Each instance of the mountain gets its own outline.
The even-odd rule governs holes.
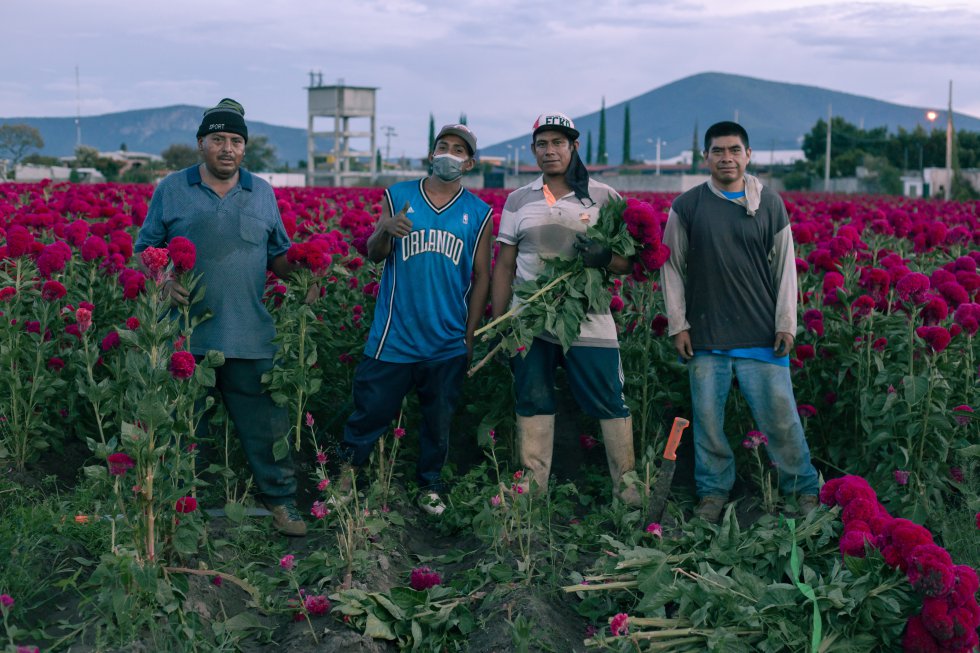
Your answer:
[[[82,143],[105,151],[116,151],[124,142],[128,150],[158,154],[172,144],[179,143],[195,146],[195,135],[205,108],[186,105],[176,105],[162,108],[134,110],[81,118]],[[73,154],[76,142],[75,118],[26,118],[0,118],[0,123],[21,123],[33,126],[40,130],[45,146],[41,153],[48,156],[68,156]],[[293,165],[306,158],[307,139],[305,129],[278,126],[248,119],[249,136],[266,135],[275,148],[278,159]],[[318,140],[317,147],[322,149],[322,143]]]
[[[663,140],[661,159],[668,159],[691,149],[696,122],[700,144],[706,129],[716,121],[737,119],[748,130],[757,161],[765,161],[767,150],[799,150],[803,135],[810,131],[818,119],[826,119],[828,104],[833,106],[833,114],[868,129],[884,125],[894,132],[900,126],[913,130],[917,124],[929,129],[924,108],[911,107],[807,85],[783,83],[724,73],[703,73],[687,77],[606,108],[608,162],[621,163],[624,110],[627,103],[631,106],[631,152],[633,159],[655,159],[657,137]],[[185,105],[135,110],[81,118],[82,143],[107,151],[118,150],[123,142],[129,150],[158,154],[173,143],[195,144],[194,136],[205,108]],[[0,123],[26,123],[39,129],[46,144],[42,153],[51,156],[72,155],[76,141],[75,118],[23,118],[0,118]],[[250,135],[265,134],[274,146],[279,160],[294,165],[306,158],[306,130],[248,120]],[[534,161],[528,149],[531,134],[526,133],[512,139],[481,148],[481,155],[507,156],[512,150],[506,146],[526,147],[519,156],[525,166]],[[574,117],[584,154],[588,132],[592,131],[593,155],[597,155],[599,112]],[[957,130],[980,131],[980,118],[955,113],[954,124]],[[317,141],[318,152],[330,149],[330,138]],[[942,112],[935,127],[944,130],[945,116]],[[537,114],[531,109],[525,119],[529,126]],[[542,106],[540,110],[562,110],[558,107]]]
[[[756,160],[764,162],[768,150],[800,150],[803,135],[809,132],[819,119],[827,119],[828,105],[832,105],[833,114],[865,129],[886,126],[894,133],[900,125],[910,131],[920,124],[927,130],[932,128],[925,116],[926,109],[895,104],[861,96],[805,85],[776,82],[738,75],[708,72],[686,77],[625,101],[606,108],[606,139],[609,164],[622,162],[624,110],[627,103],[630,107],[631,153],[633,159],[655,159],[657,137],[667,142],[661,146],[661,158],[666,159],[691,150],[696,122],[698,131],[699,149],[703,148],[703,132],[714,122],[737,119],[748,131]],[[584,157],[588,132],[592,132],[593,162],[597,155],[599,115],[598,111],[582,116],[571,116],[580,133],[580,146]],[[506,146],[530,148],[530,134],[482,148],[481,154],[506,157],[512,151]],[[980,119],[954,112],[954,127],[958,130],[980,131]],[[523,165],[534,163],[529,148],[519,154]],[[945,112],[941,112],[935,128],[945,129]],[[532,110],[526,119],[529,127],[537,114]],[[561,110],[561,107],[546,107],[541,110]]]

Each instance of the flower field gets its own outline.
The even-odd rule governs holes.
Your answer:
[[[547,499],[510,492],[521,473],[515,454],[509,370],[490,361],[467,381],[450,449],[448,511],[438,520],[418,511],[412,499],[418,416],[412,398],[377,450],[356,502],[340,507],[330,502],[337,468],[333,451],[350,408],[350,385],[370,324],[381,270],[365,258],[365,243],[380,212],[381,189],[276,189],[283,221],[295,244],[288,257],[307,268],[291,280],[268,279],[266,301],[278,327],[279,361],[266,380],[275,400],[289,408],[291,429],[276,449],[297,459],[310,534],[302,540],[283,540],[253,508],[247,469],[226,414],[207,397],[223,358],[217,351],[198,361],[185,350],[203,316],[179,309],[169,318],[159,290],[172,275],[198,294],[193,242],[175,242],[142,258],[149,275],[139,269],[131,248],[153,191],[150,185],[0,184],[0,466],[0,646],[13,651],[378,650],[563,651],[970,651],[977,647],[980,529],[980,389],[980,204],[894,198],[787,194],[800,280],[800,324],[790,369],[814,462],[825,479],[818,511],[794,520],[792,497],[779,497],[760,434],[737,392],[728,403],[728,433],[738,450],[737,500],[717,527],[693,519],[692,447],[683,442],[668,513],[658,525],[611,498],[598,428],[566,401],[558,417],[555,482]],[[671,419],[690,415],[686,370],[673,350],[653,262],[606,284],[619,328],[627,397],[635,419],[638,482],[652,486]],[[630,233],[657,244],[673,196],[636,193]],[[479,191],[499,217],[505,191]],[[303,302],[316,282],[323,288],[315,303]],[[474,362],[489,353],[486,339],[478,344]]]

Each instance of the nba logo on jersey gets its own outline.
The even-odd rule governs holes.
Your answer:
[[[464,224],[468,224],[468,219],[469,221],[468,214],[466,213],[464,213],[462,217],[462,223]]]

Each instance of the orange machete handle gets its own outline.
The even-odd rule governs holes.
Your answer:
[[[675,417],[664,452],[664,460],[676,461],[676,451],[681,439],[682,433],[690,423],[687,419],[680,417]]]

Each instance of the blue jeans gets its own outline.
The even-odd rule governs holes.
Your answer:
[[[448,455],[449,437],[453,414],[462,389],[467,363],[466,354],[444,360],[407,363],[386,362],[366,357],[359,364],[355,373],[353,392],[354,410],[344,428],[344,437],[339,447],[340,457],[358,467],[366,464],[376,443],[383,433],[391,428],[401,409],[403,398],[414,387],[418,395],[422,422],[419,434],[420,454],[417,466],[417,479],[421,489],[442,492],[441,472]]]
[[[724,430],[725,409],[734,373],[757,427],[768,437],[767,454],[777,468],[780,490],[784,495],[801,494],[816,494],[818,490],[818,475],[810,460],[810,454],[796,406],[789,369],[779,366],[750,359],[699,353],[688,364],[692,398],[696,488],[699,496],[728,496],[735,479],[734,455]]]

